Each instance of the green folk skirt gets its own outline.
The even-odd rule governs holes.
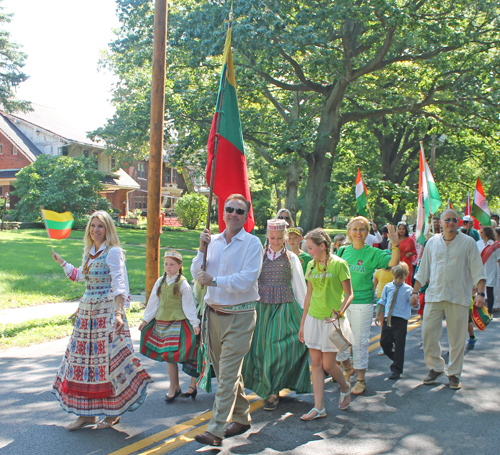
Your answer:
[[[280,390],[287,388],[298,393],[310,393],[311,389],[309,362],[309,352],[306,346],[300,342],[298,337],[302,315],[302,309],[295,301],[290,303],[270,304],[258,302],[257,307],[257,320],[251,348],[244,360],[242,372],[245,387],[253,391],[262,398],[266,398],[270,395],[278,394]]]

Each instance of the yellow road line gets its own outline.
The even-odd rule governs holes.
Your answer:
[[[188,432],[166,441],[163,443],[151,449],[141,453],[141,455],[160,455],[168,452],[194,440],[196,434],[204,433],[209,425],[207,424],[193,429]],[[264,400],[260,399],[251,404],[250,408],[250,412],[253,412],[260,408],[264,406]],[[290,391],[288,393],[280,395],[281,396],[287,395]]]
[[[174,435],[206,421],[211,419],[214,411],[208,411],[203,413],[192,419],[150,436],[146,438],[109,454],[110,455],[129,455],[153,444],[164,440]],[[252,400],[259,397],[253,393],[246,396],[250,400]]]
[[[144,452],[140,455],[160,455],[168,452],[194,440],[195,435],[206,431],[208,424],[197,427],[201,423],[211,419],[213,412],[209,411],[200,415],[181,424],[176,425],[116,451],[108,455],[129,455],[163,440],[164,442]],[[416,328],[421,326],[421,318],[417,316],[409,319],[408,333]],[[251,403],[250,412],[256,411],[264,406],[264,400],[259,398]],[[380,342],[378,341],[370,345],[368,351],[371,352],[380,347]],[[191,430],[173,438],[167,439],[176,434],[180,433],[192,427],[196,427]],[[292,392],[287,389],[280,392],[281,397],[288,395]],[[258,398],[256,394],[252,393],[246,397],[250,400]],[[370,343],[381,338],[379,333],[378,335],[370,339]]]

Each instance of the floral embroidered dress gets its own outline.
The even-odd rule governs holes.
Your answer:
[[[242,371],[245,387],[264,398],[277,394],[285,387],[300,393],[310,393],[309,353],[305,345],[299,341],[298,335],[302,316],[302,311],[306,290],[302,267],[299,259],[294,253],[284,250],[273,252],[270,248],[265,255],[259,281],[259,290],[260,300],[257,304],[257,321],[250,351],[245,358]]]
[[[128,324],[124,315],[125,328],[119,336],[114,332],[115,314],[115,296],[122,295],[125,299],[125,308],[130,305],[127,274],[123,254],[119,248],[106,248],[105,242],[96,254],[94,246],[79,269],[69,264],[64,265],[65,274],[73,281],[85,281],[85,292],[80,301],[74,329],[55,379],[52,391],[56,396],[65,411],[81,416],[118,416],[127,411],[134,411],[143,403],[146,397],[148,383],[154,382],[134,355]]]

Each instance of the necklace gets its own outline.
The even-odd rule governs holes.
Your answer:
[[[318,261],[318,271],[323,272],[326,268],[326,262],[325,265],[323,268],[322,270],[321,268],[321,261]]]

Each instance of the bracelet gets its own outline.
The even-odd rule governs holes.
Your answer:
[[[64,260],[62,264],[60,264],[61,267],[65,267],[63,266],[67,265],[67,262],[65,261]]]

